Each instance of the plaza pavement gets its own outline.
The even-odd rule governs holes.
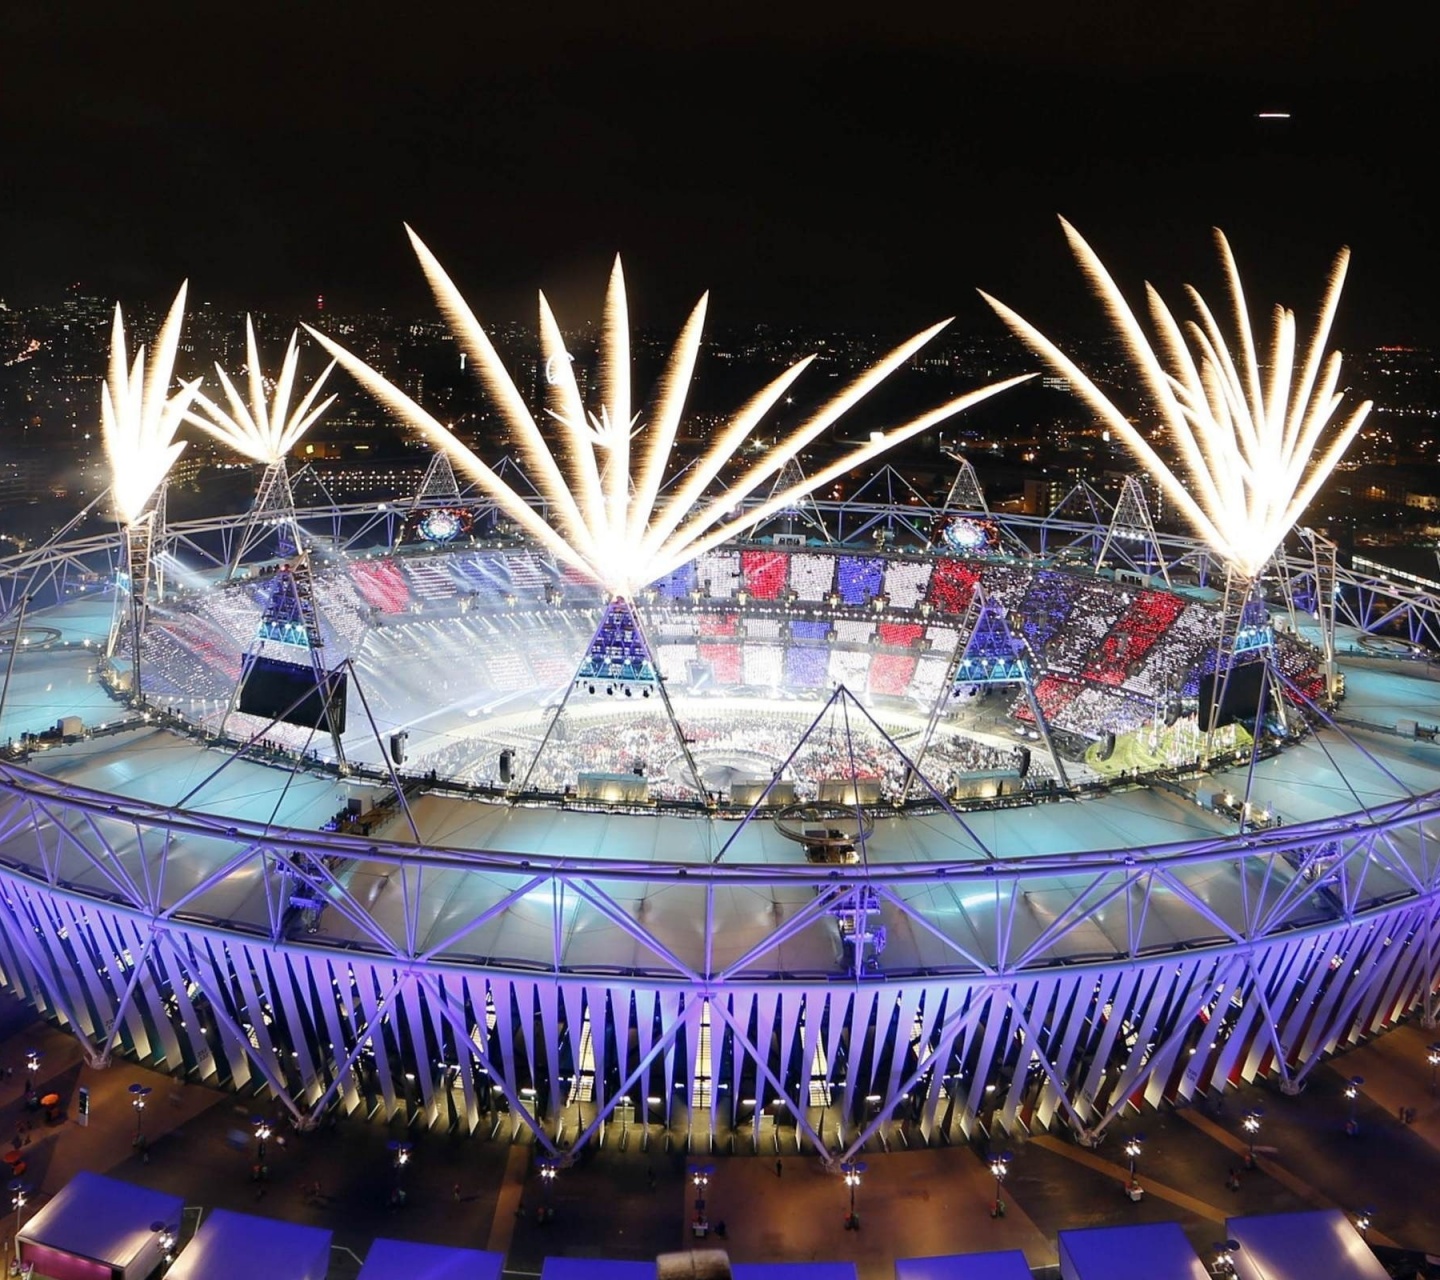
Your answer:
[[[430,1132],[355,1118],[296,1135],[273,1104],[175,1080],[118,1059],[105,1071],[85,1067],[76,1042],[6,997],[0,1002],[0,1138],[8,1144],[22,1118],[34,1123],[24,1147],[30,1213],[82,1167],[180,1194],[188,1205],[266,1214],[332,1229],[337,1247],[332,1280],[352,1278],[371,1239],[383,1235],[503,1251],[510,1274],[535,1276],[547,1254],[642,1259],[694,1244],[692,1166],[710,1168],[706,1217],[727,1227],[724,1244],[736,1262],[854,1260],[863,1280],[891,1280],[894,1258],[1018,1247],[1034,1267],[1054,1266],[1058,1229],[1129,1222],[1178,1221],[1203,1257],[1222,1235],[1225,1216],[1333,1206],[1374,1209],[1373,1242],[1440,1252],[1440,1100],[1432,1092],[1425,1050],[1438,1034],[1408,1023],[1318,1068],[1302,1095],[1287,1098],[1271,1083],[1229,1091],[1223,1100],[1122,1116],[1095,1151],[1078,1148],[1065,1133],[995,1135],[994,1149],[1013,1153],[1003,1219],[990,1214],[995,1191],[986,1143],[900,1153],[869,1152],[856,1203],[860,1229],[844,1229],[849,1197],[841,1178],[811,1157],[785,1153],[779,1174],[771,1156],[689,1156],[678,1141],[587,1149],[544,1191],[529,1142]],[[23,1107],[26,1050],[41,1053],[36,1092],[58,1091],[68,1103],[68,1120],[50,1128]],[[1227,1172],[1243,1165],[1246,1147],[1239,1120],[1251,1107],[1263,1107],[1259,1169],[1242,1172],[1238,1191],[1226,1187]],[[271,1118],[277,1134],[267,1146],[268,1180],[254,1182],[252,1116]],[[1138,1204],[1124,1196],[1126,1139],[1144,1134],[1137,1175],[1147,1194]],[[390,1203],[397,1180],[387,1142],[403,1136],[415,1153],[402,1175],[404,1206]],[[1359,1132],[1347,1135],[1343,1081],[1356,1074],[1366,1079],[1356,1104]],[[151,1085],[143,1117],[144,1151],[137,1147],[131,1083]],[[75,1091],[82,1084],[91,1090],[90,1124],[76,1124]],[[1414,1124],[1401,1123],[1401,1107],[1416,1108]]]

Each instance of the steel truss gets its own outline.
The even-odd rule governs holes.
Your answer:
[[[1440,650],[1440,582],[1404,575],[1359,558],[1351,567],[1320,559],[1304,530],[1292,548],[1281,551],[1268,568],[1264,586],[1275,604],[1294,604],[1298,610],[1371,634],[1392,636],[1431,650]],[[21,596],[30,595],[37,608],[114,581],[126,563],[126,543],[113,526],[100,521],[93,503],[50,543],[0,558],[0,615],[13,609]],[[909,486],[887,469],[866,485],[857,497],[847,502],[814,502],[837,544],[861,544],[883,540],[897,549],[925,546],[934,523],[945,511],[908,500]],[[1055,513],[1043,517],[1006,514],[997,518],[1008,549],[1028,548],[1034,558],[1082,567],[1096,565],[1114,514],[1091,489],[1073,489]],[[393,547],[407,509],[404,504],[359,502],[296,509],[295,520],[308,545],[338,555]],[[1104,557],[1112,570],[1158,576],[1171,581],[1223,587],[1224,568],[1197,539],[1156,531],[1155,543],[1136,543],[1137,558],[1124,540],[1112,539]],[[160,555],[182,557],[197,572],[218,571],[228,568],[245,526],[244,516],[227,514],[168,524],[161,536]],[[81,529],[98,525],[102,528],[79,537]]]
[[[862,868],[727,864],[664,867],[641,861],[526,857],[384,844],[123,802],[10,765],[0,766],[0,965],[5,983],[74,1031],[94,1062],[114,1052],[231,1087],[265,1086],[304,1124],[333,1106],[473,1129],[507,1123],[555,1150],[575,1097],[570,1143],[600,1136],[621,1100],[663,1099],[657,1121],[702,1147],[757,1138],[752,1097],[784,1100],[785,1141],[842,1160],[872,1139],[938,1143],[985,1130],[1069,1127],[1093,1137],[1138,1097],[1151,1104],[1273,1072],[1295,1085],[1327,1055],[1429,1002],[1437,982],[1440,869],[1422,829],[1440,811],[1440,792],[1303,827],[1160,848],[967,863],[911,863]],[[786,962],[797,942],[832,928],[828,905],[857,889],[874,891],[891,936],[912,935],[926,964],[842,981]],[[485,880],[484,899],[422,940],[418,918],[425,892],[459,871]],[[359,858],[392,871],[405,885],[403,919],[381,918],[348,888],[342,868]],[[742,945],[717,930],[717,902],[740,892],[781,903],[768,935]],[[297,886],[326,896],[350,941],[298,931],[288,903]],[[549,917],[550,964],[504,954],[504,923]],[[1209,906],[1205,871],[1243,858],[1241,912],[1226,919]],[[247,921],[212,914],[234,883],[263,885],[264,915]],[[613,932],[604,962],[571,959],[565,941],[580,922]],[[188,852],[201,842],[225,852],[197,882]],[[1121,917],[1121,943],[1099,951],[1094,919]],[[654,920],[643,904],[662,891],[674,901],[666,920]]]

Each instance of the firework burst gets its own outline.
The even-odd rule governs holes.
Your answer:
[[[642,423],[632,410],[628,307],[623,272],[617,258],[607,286],[600,345],[598,407],[586,410],[557,322],[542,293],[539,304],[540,334],[547,386],[547,415],[555,425],[559,460],[472,311],[439,263],[413,232],[409,235],[440,308],[510,431],[526,471],[547,505],[551,524],[442,424],[380,374],[322,334],[310,331],[335,360],[387,408],[446,452],[506,514],[563,562],[595,579],[615,595],[625,596],[893,447],[1025,378],[1013,378],[967,393],[875,438],[797,483],[771,493],[757,506],[739,509],[867,394],[945,327],[945,321],[917,334],[845,386],[726,487],[717,491],[716,480],[813,358],[808,356],[783,372],[734,414],[687,473],[662,497],[667,479],[675,480],[670,463],[701,341],[707,298],[702,297],[685,324],[663,374],[648,422]]]
[[[1274,309],[1269,349],[1263,353],[1257,344],[1235,260],[1225,236],[1215,233],[1227,281],[1235,343],[1229,345],[1214,312],[1195,288],[1186,288],[1196,316],[1180,324],[1152,286],[1146,286],[1153,342],[1096,254],[1074,228],[1062,219],[1065,234],[1095,293],[1102,302],[1180,459],[1177,471],[1160,458],[1147,437],[1077,365],[1028,321],[988,294],[981,294],[1021,339],[1063,376],[1150,472],[1208,545],[1244,578],[1255,579],[1342,458],[1372,407],[1366,400],[1335,425],[1344,394],[1338,391],[1341,353],[1325,351],[1348,265],[1348,249],[1338,253],[1330,274],[1319,321],[1305,351],[1300,354],[1295,313],[1281,306]]]

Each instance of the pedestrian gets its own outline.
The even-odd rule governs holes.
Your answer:
[[[777,1159],[775,1167],[777,1178],[783,1177],[783,1162],[779,1159]]]
[[[649,1190],[653,1192],[656,1186],[656,1176],[652,1165],[647,1170],[647,1177]]]
[[[460,1183],[456,1182],[453,1186],[452,1191],[452,1198],[455,1203],[459,1203],[461,1199],[461,1190]]]

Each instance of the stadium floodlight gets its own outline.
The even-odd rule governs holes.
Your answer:
[[[292,410],[291,401],[294,392],[299,355],[297,344],[298,332],[292,333],[278,377],[268,398],[252,318],[246,317],[247,398],[217,362],[215,368],[230,408],[223,408],[197,391],[193,401],[204,413],[186,412],[184,421],[201,429],[250,460],[267,465],[278,464],[334,402],[334,394],[317,405],[318,396],[335,363],[330,363]]]
[[[623,271],[617,257],[609,279],[602,322],[597,407],[587,412],[557,323],[542,293],[538,306],[549,416],[559,430],[554,452],[483,328],[441,265],[409,227],[410,238],[445,318],[497,407],[516,444],[524,469],[551,511],[553,528],[501,477],[432,415],[368,365],[313,328],[314,338],[383,405],[449,455],[499,508],[558,558],[617,596],[633,597],[635,591],[894,447],[1032,375],[1011,378],[963,395],[888,432],[880,432],[836,462],[770,492],[755,507],[741,508],[842,416],[944,328],[947,320],[912,337],[842,388],[719,493],[711,488],[769,412],[814,358],[799,360],[753,397],[715,436],[711,447],[661,500],[700,344],[708,296],[702,297],[685,323],[663,374],[652,415],[642,426],[632,404],[628,307]]]
[[[170,390],[183,320],[187,286],[182,283],[158,335],[147,366],[145,346],[141,345],[130,362],[121,307],[115,309],[108,374],[101,391],[102,437],[110,471],[112,499],[122,525],[134,526],[185,446],[174,437],[199,387],[200,380],[182,384],[172,395]]]
[[[1345,393],[1338,391],[1341,353],[1325,351],[1348,265],[1349,251],[1342,248],[1332,266],[1318,324],[1301,359],[1294,312],[1277,306],[1269,351],[1258,349],[1233,253],[1222,232],[1214,232],[1229,289],[1236,345],[1228,345],[1213,311],[1194,287],[1186,289],[1198,318],[1180,325],[1152,285],[1147,285],[1147,301],[1157,340],[1153,343],[1096,253],[1064,218],[1063,230],[1096,295],[1104,304],[1166,434],[1178,450],[1178,469],[1164,463],[1151,444],[1152,432],[1136,425],[1059,347],[1006,305],[982,291],[982,296],[1019,337],[1077,389],[1084,400],[1150,472],[1201,537],[1242,579],[1254,581],[1341,459],[1369,413],[1371,401],[1358,404],[1335,430],[1334,424]]]

